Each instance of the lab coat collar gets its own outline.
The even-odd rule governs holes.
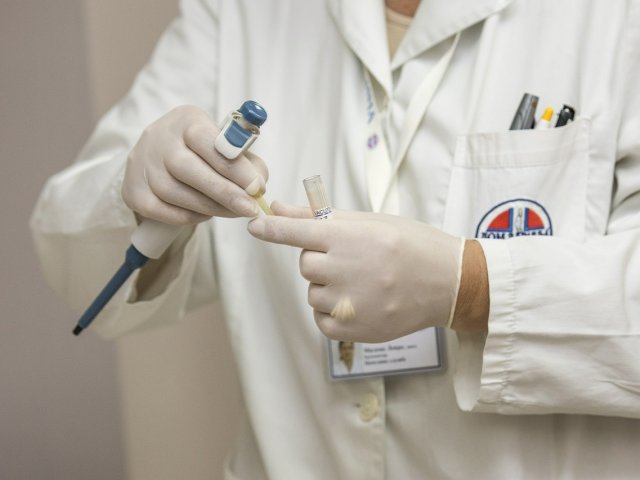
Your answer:
[[[483,20],[493,14],[505,8],[513,0],[422,0],[405,38],[399,46],[391,64],[391,69],[394,69],[449,37]]]
[[[329,8],[341,33],[354,52],[389,95],[392,89],[391,71],[416,56],[452,35],[467,28],[472,25],[505,8],[513,0],[422,0],[412,24],[391,63],[387,54],[388,50],[383,0],[328,0]]]
[[[345,40],[367,69],[389,95],[391,91],[391,74],[389,58],[387,54],[388,48],[386,37],[385,17],[383,0],[328,0],[329,9],[335,21]]]

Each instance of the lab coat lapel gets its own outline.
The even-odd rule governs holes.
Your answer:
[[[380,0],[376,1],[366,0],[328,0],[329,9],[343,37],[355,54],[362,62],[367,69],[389,96],[391,91],[391,77],[384,10],[384,2]]]
[[[391,64],[392,70],[458,32],[463,30],[483,20],[489,16],[505,8],[512,0],[422,0],[407,34],[396,53]]]

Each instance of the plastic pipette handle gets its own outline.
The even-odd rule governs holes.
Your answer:
[[[158,221],[150,219],[145,219],[136,229],[132,235],[131,240],[132,244],[141,252],[149,258],[154,259],[158,259],[166,250],[180,233],[183,227],[180,225],[173,225],[162,223]]]

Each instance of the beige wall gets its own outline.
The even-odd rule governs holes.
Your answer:
[[[100,116],[119,98],[126,93],[136,73],[148,59],[157,40],[166,26],[178,14],[178,0],[81,0],[84,5],[86,37],[89,53],[87,57],[92,95],[92,105],[96,116]]]
[[[0,0],[0,141],[2,226],[0,256],[0,479],[59,480],[79,479],[111,480],[125,477],[125,468],[115,363],[115,346],[98,340],[90,335],[77,340],[70,334],[77,319],[46,286],[36,261],[28,227],[28,218],[45,179],[69,163],[90,131],[92,118],[85,49],[82,0],[47,2],[36,0]]]
[[[156,38],[177,10],[175,0],[66,0],[54,3],[34,0],[0,0],[0,149],[3,219],[0,342],[0,479],[107,479],[156,480],[182,478],[191,480],[220,478],[221,464],[239,413],[240,396],[225,332],[215,306],[198,311],[181,324],[108,344],[88,333],[76,340],[69,332],[76,319],[43,283],[32,249],[26,221],[45,178],[69,164],[99,115],[126,91],[138,69],[148,57]]]

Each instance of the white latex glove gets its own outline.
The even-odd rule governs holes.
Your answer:
[[[213,216],[229,217],[258,215],[257,203],[251,195],[263,192],[268,173],[265,163],[258,157],[248,152],[233,160],[226,159],[214,149],[214,141],[220,130],[203,110],[192,106],[182,106],[172,110],[147,127],[130,153],[127,162],[122,189],[123,199],[129,208],[144,217],[175,225],[195,224],[204,221]]]
[[[330,220],[312,220],[310,210],[274,203],[272,207],[276,216],[256,218],[249,223],[248,230],[254,236],[263,240],[302,248],[300,270],[303,277],[310,282],[308,300],[314,311],[314,317],[319,328],[327,336],[333,339],[373,343],[392,340],[427,327],[450,325],[459,287],[464,239],[446,234],[429,225],[398,216],[350,211],[336,211]]]

